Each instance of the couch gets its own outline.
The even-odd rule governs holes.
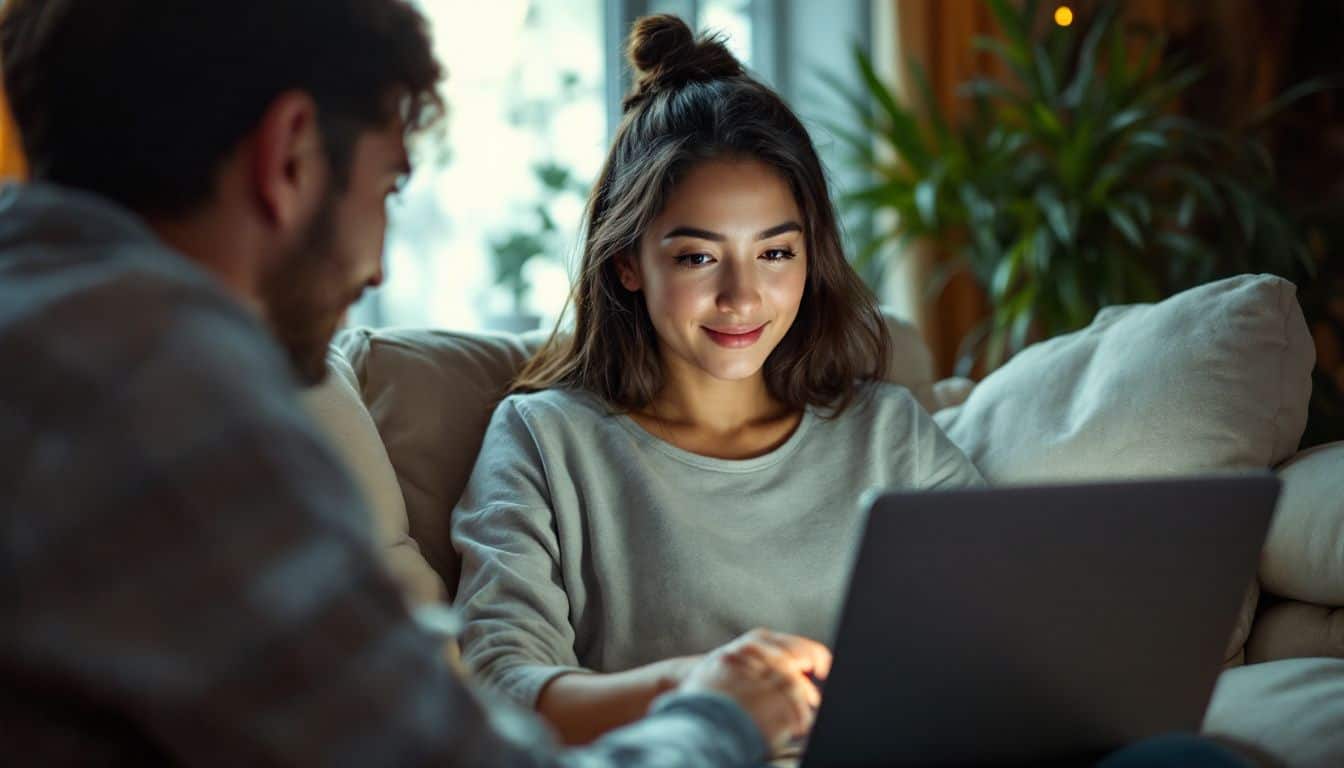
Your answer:
[[[1299,453],[1315,352],[1291,283],[1268,275],[1243,275],[1196,288],[1156,304],[1106,308],[1084,330],[1032,345],[978,384],[964,379],[934,380],[931,357],[914,327],[889,317],[894,347],[886,378],[909,388],[992,484],[1174,475],[1249,468],[1274,468],[1285,484],[1256,580],[1249,588],[1204,725],[1205,731],[1255,745],[1289,765],[1344,765],[1344,441]],[[418,329],[350,329],[339,334],[328,357],[332,376],[303,399],[366,493],[389,568],[414,606],[451,599],[459,565],[449,539],[449,514],[468,479],[490,415],[515,371],[545,339],[545,333],[509,335]]]

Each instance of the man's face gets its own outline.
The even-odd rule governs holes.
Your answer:
[[[262,297],[272,330],[288,354],[303,384],[316,384],[326,376],[326,351],[349,306],[369,287],[377,286],[382,280],[382,254],[387,221],[386,204],[410,170],[400,121],[386,128],[363,132],[355,144],[347,186],[342,193],[331,187],[296,244],[263,279]]]

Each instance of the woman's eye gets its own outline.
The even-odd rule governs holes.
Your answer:
[[[768,261],[781,261],[794,258],[795,254],[790,250],[785,248],[779,248],[775,249],[769,249],[762,254],[762,258]]]
[[[687,254],[677,256],[675,260],[678,266],[689,267],[694,267],[703,266],[712,262],[712,257],[707,254],[701,253]]]

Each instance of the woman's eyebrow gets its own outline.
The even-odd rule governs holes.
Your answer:
[[[697,228],[685,226],[678,226],[666,233],[662,239],[664,241],[679,237],[687,237],[718,242],[726,241],[727,237],[723,234]],[[756,235],[755,240],[763,240],[789,232],[801,232],[802,228],[800,224],[794,221],[789,221],[771,227],[761,231]]]
[[[802,228],[800,224],[794,221],[788,221],[761,231],[756,236],[756,240],[762,240],[777,236],[789,232],[801,232]]]
[[[679,226],[666,233],[663,238],[664,241],[680,237],[686,237],[721,242],[727,239],[725,235],[697,228],[683,226]]]

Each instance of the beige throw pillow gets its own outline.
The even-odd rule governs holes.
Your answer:
[[[1296,600],[1328,606],[1344,606],[1344,441],[1317,447],[1298,455],[1279,469],[1278,473],[1283,483],[1283,491],[1262,558],[1261,576],[1267,591]]]
[[[1206,734],[1223,736],[1259,747],[1289,766],[1307,768],[1337,768],[1344,765],[1344,659],[1293,659],[1242,667],[1224,672],[1219,679],[1205,717],[1203,729]]]
[[[1246,663],[1257,663],[1282,659],[1310,657],[1329,657],[1344,658],[1344,609],[1286,600],[1264,609],[1256,620],[1246,646]]]
[[[415,541],[409,537],[406,509],[396,477],[376,428],[360,397],[357,379],[348,361],[334,348],[328,355],[328,376],[323,383],[302,393],[301,401],[330,442],[356,481],[373,515],[372,526],[390,572],[411,604],[443,599],[444,595],[443,583],[421,555]]]
[[[1244,275],[1197,287],[1157,304],[1104,308],[1086,329],[1029,347],[979,384],[962,405],[936,413],[937,421],[993,484],[1072,479],[1174,475],[1224,468],[1268,468],[1294,454],[1305,425],[1315,351],[1291,283],[1273,276]]]

